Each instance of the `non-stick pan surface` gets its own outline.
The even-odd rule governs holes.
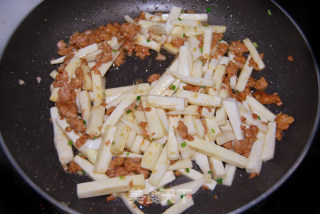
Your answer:
[[[208,16],[211,24],[227,25],[227,30],[224,39],[228,41],[243,39],[248,37],[259,45],[259,51],[265,54],[266,69],[260,72],[254,72],[256,77],[263,75],[270,84],[267,92],[278,92],[284,104],[279,108],[269,107],[276,113],[282,112],[294,116],[296,123],[286,132],[282,141],[277,143],[275,158],[264,164],[260,176],[250,180],[245,170],[237,170],[232,187],[218,185],[213,192],[201,190],[194,196],[195,205],[187,211],[193,213],[223,213],[233,211],[241,211],[264,198],[282,184],[302,160],[311,143],[318,122],[319,79],[316,66],[307,44],[300,32],[285,14],[273,2],[252,0],[244,1],[148,1],[86,1],[71,0],[67,1],[46,1],[39,5],[23,22],[12,37],[1,59],[0,72],[0,128],[5,150],[19,173],[42,195],[58,207],[68,212],[76,211],[84,213],[124,213],[129,212],[120,200],[108,204],[103,197],[79,200],[76,195],[76,183],[88,181],[86,177],[66,174],[60,166],[54,146],[52,128],[50,121],[49,108],[53,105],[49,100],[51,79],[48,74],[56,67],[50,65],[49,60],[56,55],[56,42],[61,39],[68,40],[68,36],[77,31],[81,32],[111,22],[123,22],[123,15],[128,14],[133,17],[138,15],[140,11],[159,11],[168,12],[173,5],[203,13],[209,5],[212,9]],[[130,58],[118,69],[112,68],[107,75],[107,88],[131,84],[138,79],[143,79],[155,72],[162,73],[173,58],[168,56],[168,61],[160,63],[154,60],[155,54],[145,60]],[[148,213],[158,213],[164,210],[159,204],[145,209]],[[174,184],[186,181],[181,176]],[[290,54],[294,59],[293,63],[286,59]],[[18,80],[23,80],[25,84],[20,85]],[[41,78],[40,84],[36,80],[37,76]],[[213,199],[216,194],[219,200]]]

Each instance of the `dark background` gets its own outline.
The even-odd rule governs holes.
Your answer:
[[[320,213],[320,202],[318,194],[320,190],[320,187],[318,175],[320,171],[320,130],[318,130],[313,143],[303,162],[289,179],[276,191],[269,197],[245,213],[287,213],[291,212],[298,213]],[[15,171],[9,163],[0,146],[1,191],[0,198],[0,213],[32,213],[36,214],[43,213],[47,214],[58,213],[47,201],[43,199],[25,183]],[[286,10],[289,15],[293,18],[304,33],[309,42],[315,56],[318,62],[320,61],[320,47],[317,31],[317,21],[318,13],[317,1],[305,0],[307,1],[301,1],[277,0],[276,2]]]

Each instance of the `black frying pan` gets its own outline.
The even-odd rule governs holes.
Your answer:
[[[266,69],[256,75],[263,75],[271,83],[267,92],[278,92],[285,105],[280,108],[269,107],[276,113],[283,112],[295,117],[296,122],[286,133],[282,141],[278,143],[274,160],[264,163],[260,177],[250,180],[244,170],[238,170],[232,187],[217,186],[213,193],[201,190],[194,196],[195,204],[188,212],[215,213],[223,213],[233,211],[242,211],[262,200],[281,185],[292,173],[302,160],[311,144],[318,122],[319,79],[317,67],[304,38],[294,25],[274,3],[265,1],[216,1],[212,2],[202,1],[92,1],[82,1],[71,0],[62,2],[47,1],[38,6],[23,22],[11,39],[1,60],[0,72],[0,127],[4,149],[13,165],[28,183],[38,192],[56,206],[67,212],[91,212],[95,213],[112,212],[127,212],[127,208],[120,201],[105,203],[105,197],[79,200],[76,196],[76,183],[88,181],[86,177],[65,174],[59,164],[53,142],[52,127],[49,121],[49,107],[53,105],[48,100],[50,93],[49,86],[52,81],[48,75],[54,67],[49,64],[51,57],[56,55],[56,42],[61,39],[67,39],[75,31],[82,31],[115,21],[122,22],[125,14],[135,17],[141,11],[168,11],[172,5],[203,12],[207,6],[211,6],[210,23],[229,26],[224,38],[228,41],[243,39],[248,36],[259,44],[259,50],[265,54]],[[131,58],[118,69],[111,69],[107,76],[107,87],[112,87],[131,84],[136,79],[145,78],[153,72],[162,72],[174,57],[168,57],[168,62],[160,63],[154,60],[155,52],[151,57],[143,61]],[[144,211],[157,213],[164,210],[161,206],[152,206]],[[17,83],[20,78],[27,83],[22,86]],[[179,178],[173,185],[184,182],[184,178]],[[289,55],[293,56],[294,62],[286,61]],[[35,81],[38,76],[42,78],[40,85]],[[212,195],[217,195],[219,200],[214,199]],[[272,13],[270,17],[268,10]]]

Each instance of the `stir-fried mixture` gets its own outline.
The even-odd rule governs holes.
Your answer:
[[[264,54],[259,52],[258,44],[249,39],[230,41],[222,40],[227,27],[208,24],[208,14],[199,14],[176,7],[172,7],[169,14],[161,13],[151,14],[143,11],[134,19],[126,15],[124,24],[112,23],[82,33],[76,32],[71,36],[68,44],[62,40],[57,43],[59,58],[51,60],[51,64],[61,64],[49,74],[54,80],[51,86],[51,100],[56,105],[50,109],[54,132],[54,141],[61,164],[66,172],[86,175],[93,181],[77,184],[77,194],[80,199],[98,196],[107,196],[107,202],[120,197],[132,213],[142,213],[138,205],[148,206],[153,203],[159,203],[164,206],[169,206],[165,213],[180,213],[193,205],[193,195],[200,188],[213,192],[216,185],[231,186],[236,170],[245,170],[250,178],[258,176],[263,163],[273,158],[277,140],[281,140],[283,133],[294,121],[294,117],[281,113],[276,115],[263,104],[280,106],[284,104],[277,93],[267,94],[265,90],[269,84],[266,78],[253,79],[251,73],[260,71],[262,75],[265,68],[263,60]],[[105,84],[106,72],[113,66],[120,66],[125,63],[126,57],[134,56],[144,59],[150,56],[151,51],[158,52],[156,60],[166,60],[166,56],[160,53],[161,49],[177,56],[171,65],[163,71],[153,71],[144,83],[109,89]],[[174,186],[169,185],[179,176],[190,178],[189,182]],[[200,170],[193,169],[196,164]]]

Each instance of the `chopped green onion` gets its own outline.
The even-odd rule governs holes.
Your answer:
[[[261,120],[261,118],[262,117],[258,116],[258,119]]]
[[[138,107],[139,106],[135,105],[134,109],[137,109]]]
[[[205,86],[200,86],[200,88],[208,88]]]
[[[93,140],[97,138],[97,136],[95,136],[94,135]]]
[[[181,21],[183,20],[179,17],[178,20]]]
[[[168,206],[172,206],[173,204],[171,200],[167,200],[167,204]]]
[[[83,124],[86,125],[86,121],[84,119]]]
[[[152,40],[148,39],[147,38],[147,42],[150,42]]]
[[[113,141],[112,144],[113,146],[115,143],[115,141]]]
[[[254,47],[256,47],[257,49],[258,45],[256,42],[255,42],[253,42]]]
[[[141,98],[141,96],[137,96],[137,98],[135,99],[140,100]]]
[[[72,146],[73,145],[73,141],[71,140],[69,140],[68,143],[68,145]]]
[[[85,172],[85,171],[82,169],[81,171],[84,176]]]
[[[171,90],[175,90],[176,88],[175,84],[174,86],[173,84],[171,87]]]
[[[216,179],[216,182],[220,184],[222,184],[223,180],[222,178],[218,178],[220,179]]]
[[[113,49],[113,52],[116,53],[117,51],[117,49]]]
[[[181,145],[181,147],[186,147],[186,142],[182,142]]]
[[[181,9],[181,13],[184,13],[184,9]]]
[[[203,47],[200,48],[201,54],[203,51]]]
[[[181,194],[180,197],[181,199],[187,195],[185,194]]]
[[[119,176],[120,179],[124,179],[126,177],[122,175]]]
[[[267,11],[270,16],[272,15],[271,10],[269,8]]]
[[[185,168],[185,170],[188,174],[190,172],[189,168]]]
[[[131,111],[131,109],[128,109],[126,112],[128,115]]]
[[[211,129],[212,133],[215,134],[215,130],[213,129]]]
[[[213,171],[208,171],[209,174],[213,173],[211,172]]]
[[[207,12],[211,12],[212,10],[212,8],[211,7],[207,7],[206,10]]]
[[[104,91],[103,93],[103,97],[106,97],[106,93]]]
[[[127,151],[126,156],[129,156],[130,154],[130,152],[128,152]]]
[[[185,37],[186,37],[186,34],[184,32],[182,36]]]

